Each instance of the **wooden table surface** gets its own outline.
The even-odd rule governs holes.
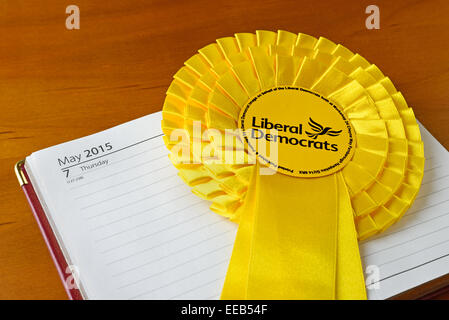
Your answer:
[[[378,65],[404,95],[418,118],[445,147],[449,148],[449,4],[448,0],[422,1],[315,1],[304,0],[282,1],[226,0],[176,1],[110,0],[106,1],[78,0],[69,1],[47,0],[2,0],[0,4],[0,299],[65,299],[66,295],[24,196],[13,173],[14,163],[37,150],[96,132],[161,109],[166,90],[174,73],[196,50],[220,37],[232,35],[236,32],[252,32],[258,29],[273,30],[281,29],[326,37],[362,54],[371,62]],[[70,4],[78,5],[81,12],[81,30],[67,30],[65,26],[65,8]],[[380,30],[367,30],[365,26],[365,7],[374,3],[380,7]],[[447,293],[438,298],[449,298]]]

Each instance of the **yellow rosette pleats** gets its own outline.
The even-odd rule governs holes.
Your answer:
[[[180,177],[192,188],[193,193],[211,202],[211,210],[240,224],[222,293],[222,299],[366,299],[365,284],[358,246],[359,241],[381,232],[400,219],[417,195],[423,175],[424,153],[419,128],[412,110],[390,80],[375,66],[358,54],[323,37],[317,38],[301,33],[258,31],[254,33],[239,33],[232,37],[223,38],[197,51],[176,74],[168,90],[163,109],[162,127],[173,164],[178,168]]]

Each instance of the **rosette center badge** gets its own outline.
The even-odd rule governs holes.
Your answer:
[[[240,112],[239,123],[243,140],[247,142],[248,147],[258,158],[262,163],[284,174],[299,177],[315,177],[331,174],[341,169],[350,160],[354,150],[354,132],[350,123],[341,109],[335,104],[319,94],[303,88],[287,86],[283,87],[275,87],[262,92],[248,102]]]

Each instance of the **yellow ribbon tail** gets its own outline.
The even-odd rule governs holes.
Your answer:
[[[232,256],[221,297],[223,299],[366,299],[363,274],[349,196],[340,173],[317,179],[295,179],[281,174],[267,175],[258,175],[259,169],[257,165],[253,178],[255,182],[248,192],[247,199],[240,213],[240,222]]]
[[[364,275],[360,255],[356,230],[354,222],[353,212],[348,191],[341,172],[336,173],[338,185],[338,199],[339,203],[338,210],[338,231],[337,256],[336,298],[340,300],[364,300],[367,298],[366,293]]]
[[[236,237],[230,262],[221,294],[221,300],[242,300],[247,299],[247,282],[248,278],[250,254],[254,223],[254,219],[256,212],[256,202],[257,188],[256,184],[258,169],[258,165],[253,171],[250,181],[253,183],[251,188],[248,191],[245,202],[239,210],[237,214],[240,217],[238,230]]]

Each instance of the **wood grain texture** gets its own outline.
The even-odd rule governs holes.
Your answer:
[[[258,29],[274,30],[281,29],[326,37],[361,54],[371,62],[377,64],[403,94],[419,119],[445,147],[449,148],[449,18],[449,2],[445,0],[425,1],[376,1],[381,13],[381,30],[366,30],[365,25],[365,8],[373,1],[311,1],[305,0],[281,1],[277,0],[257,1],[250,0],[218,1],[161,1],[119,0],[97,1],[79,0],[65,2],[56,0],[2,0],[0,6],[0,299],[66,299],[65,293],[30,210],[18,185],[12,169],[15,162],[36,150],[90,134],[161,109],[166,90],[174,73],[196,50],[222,36],[229,36],[236,32],[252,32]],[[69,31],[65,27],[65,7],[70,4],[78,5],[81,12],[81,29]],[[443,295],[439,298],[449,298],[449,294]]]

